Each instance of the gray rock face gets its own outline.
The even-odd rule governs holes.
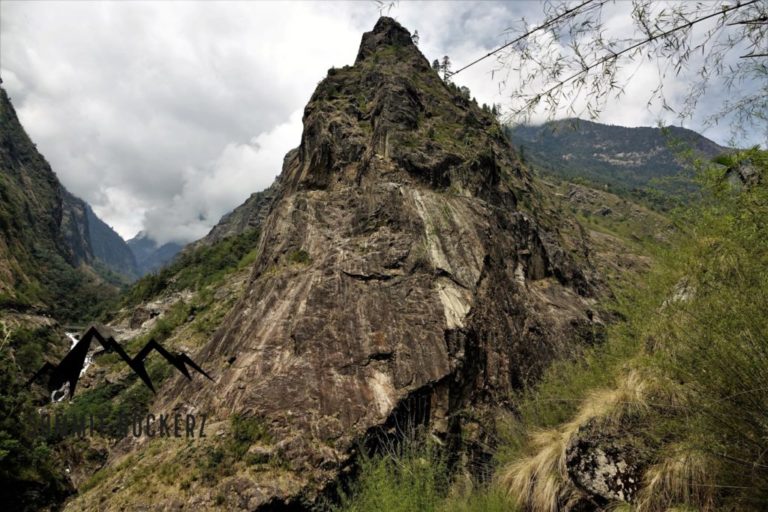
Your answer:
[[[731,184],[736,187],[744,187],[749,188],[757,185],[760,181],[760,173],[757,167],[750,162],[742,162],[728,169],[726,173],[726,176]]]
[[[644,472],[648,467],[651,450],[647,441],[639,437],[633,438],[633,430],[617,427],[609,428],[592,419],[580,428],[570,441],[566,450],[566,463],[571,480],[596,500],[633,502],[641,486]]]
[[[329,71],[304,111],[304,130],[299,148],[287,155],[270,210],[263,222],[259,250],[245,294],[210,341],[194,357],[215,377],[215,383],[173,379],[159,400],[158,409],[192,408],[212,414],[213,421],[225,421],[232,414],[258,415],[267,421],[272,443],[291,476],[276,481],[265,473],[245,473],[217,484],[222,491],[234,485],[250,489],[243,501],[250,510],[293,500],[298,494],[311,501],[350,461],[355,444],[375,432],[407,421],[421,423],[445,438],[463,428],[458,411],[472,405],[495,407],[511,390],[535,379],[553,358],[570,352],[596,318],[590,310],[590,285],[559,244],[558,234],[546,226],[533,179],[514,154],[494,119],[442,82],[410,40],[410,34],[392,19],[381,18],[372,32],[365,33],[355,66]]]
[[[62,204],[61,235],[64,241],[64,245],[69,254],[69,261],[76,265],[83,263],[89,264],[93,262],[94,257],[88,229],[87,206],[83,201],[62,188]]]
[[[138,274],[137,264],[132,252],[122,237],[96,215],[91,207],[86,204],[86,212],[89,236],[94,256],[114,271],[134,279]]]
[[[62,212],[61,231],[71,261],[76,264],[84,263],[91,265],[100,264],[112,271],[123,276],[128,279],[134,279],[137,275],[137,266],[131,250],[123,239],[97,216],[86,202],[62,188]]]

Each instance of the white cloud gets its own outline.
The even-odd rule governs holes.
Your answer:
[[[96,212],[127,239],[143,228],[160,241],[186,241],[203,235],[222,214],[239,205],[249,194],[268,185],[280,169],[284,152],[300,143],[300,112],[329,67],[353,63],[362,33],[372,28],[379,14],[373,2],[20,2],[3,0],[0,22],[0,74],[24,125],[65,185],[93,205]],[[456,69],[506,42],[505,30],[518,25],[523,16],[531,22],[541,18],[541,2],[402,2],[390,12],[409,30],[420,30],[420,48],[430,60],[450,54]],[[659,116],[644,106],[656,78],[654,66],[645,63],[633,78],[621,103],[611,103],[600,120],[623,125],[653,125]],[[498,66],[491,58],[455,77],[458,84],[468,86],[480,103],[507,103],[509,91],[498,88],[504,75],[490,73]],[[624,6],[617,4],[606,14],[611,31],[625,31],[626,19],[609,17]],[[683,80],[667,78],[669,94],[683,94]],[[725,128],[708,134],[723,143]]]
[[[23,124],[68,189],[85,199],[127,239],[142,227],[158,238],[189,239],[203,232],[251,192],[266,186],[279,171],[283,154],[276,161],[271,152],[285,151],[299,143],[300,131],[292,141],[274,141],[296,122],[292,114],[302,108],[328,68],[353,62],[362,29],[372,25],[377,15],[374,9],[366,10],[368,18],[356,21],[319,4],[134,2],[2,2],[0,57],[3,79]],[[252,179],[248,169],[239,170],[243,180],[222,179],[233,175],[235,165],[253,165],[256,161],[259,179]],[[195,217],[158,215],[175,209]],[[207,198],[195,181],[206,183],[212,198]],[[268,173],[263,167],[265,161],[279,162]],[[185,204],[203,199],[196,209]],[[202,170],[220,173],[215,180]],[[197,220],[201,211],[206,221]]]
[[[301,117],[303,111],[295,111],[289,121],[278,125],[270,131],[259,135],[244,143],[231,143],[226,145],[216,159],[203,166],[185,169],[183,189],[169,202],[147,210],[144,214],[144,226],[153,227],[152,233],[158,242],[192,240],[202,237],[227,212],[244,201],[254,191],[262,190],[270,185],[281,169],[284,156],[290,149],[298,145],[302,128]]]

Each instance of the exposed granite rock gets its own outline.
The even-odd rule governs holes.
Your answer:
[[[726,172],[726,177],[731,185],[738,189],[742,187],[750,188],[753,187],[759,183],[761,178],[758,168],[751,162],[747,160],[739,163],[730,168]]]
[[[572,352],[599,319],[592,311],[591,284],[560,244],[559,235],[548,222],[533,178],[512,150],[495,120],[442,81],[411,41],[410,34],[391,18],[381,18],[372,32],[364,34],[355,66],[332,70],[318,86],[304,112],[304,130],[299,148],[288,154],[261,231],[257,258],[244,294],[213,337],[195,357],[216,381],[170,379],[154,406],[159,410],[204,410],[214,421],[225,422],[234,413],[265,418],[272,447],[284,464],[280,479],[268,472],[244,471],[216,483],[214,490],[193,482],[191,496],[225,495],[228,509],[256,510],[310,502],[353,461],[355,445],[408,424],[422,424],[449,441],[464,427],[459,411],[468,406],[497,407],[511,391],[535,380],[552,359]],[[490,427],[473,423],[473,429]]]
[[[93,262],[94,257],[90,242],[88,230],[88,221],[85,203],[67,191],[62,188],[62,206],[61,235],[64,240],[66,249],[69,257],[69,261],[76,265],[83,263],[88,264]]]

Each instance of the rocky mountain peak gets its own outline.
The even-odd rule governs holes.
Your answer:
[[[313,499],[351,465],[358,442],[375,442],[371,434],[418,423],[449,442],[456,442],[464,428],[475,433],[492,428],[492,421],[466,426],[459,410],[469,405],[492,409],[514,390],[534,380],[552,359],[571,351],[600,322],[591,310],[583,275],[562,247],[556,231],[547,228],[537,207],[534,180],[507,142],[496,120],[432,70],[401,25],[385,17],[364,37],[356,64],[328,71],[306,107],[301,145],[287,154],[268,211],[258,223],[261,234],[243,296],[196,355],[216,382],[172,379],[154,406],[159,410],[204,410],[217,422],[238,414],[258,419],[269,432],[269,450],[284,461],[284,476],[276,481],[269,472],[241,473],[217,484],[221,493],[234,494],[232,509],[273,510],[273,505]]]
[[[361,43],[356,60],[357,64],[383,47],[399,47],[416,49],[415,45],[412,40],[410,32],[393,19],[389,17],[382,16],[377,22],[372,31],[368,32],[363,35]]]
[[[304,112],[304,131],[299,151],[288,155],[283,181],[288,190],[311,189],[326,189],[349,186],[363,187],[382,180],[402,184],[419,184],[460,194],[474,196],[514,209],[525,195],[531,202],[532,190],[530,174],[520,163],[492,113],[482,109],[455,85],[444,82],[413,43],[408,31],[390,18],[381,18],[374,29],[363,36],[355,65],[331,70],[319,84]]]

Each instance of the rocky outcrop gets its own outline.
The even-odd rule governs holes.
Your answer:
[[[60,232],[64,242],[64,247],[66,248],[69,261],[76,265],[85,264],[90,264],[94,261],[94,256],[90,241],[87,214],[87,207],[84,202],[67,191],[62,188],[62,214]]]
[[[138,276],[138,268],[133,254],[125,240],[108,225],[99,218],[86,202],[86,213],[90,243],[95,258],[102,262],[110,269],[129,278],[134,278]]]
[[[743,187],[750,188],[759,184],[761,179],[760,172],[757,166],[748,160],[744,160],[737,163],[726,170],[726,177],[729,183],[736,188],[740,189]]]
[[[260,228],[268,213],[278,190],[277,182],[262,191],[253,193],[244,203],[225,215],[220,220],[205,237],[189,245],[185,249],[192,249],[202,246],[210,246],[230,237],[239,235],[247,231]]]
[[[83,264],[93,266],[101,266],[129,280],[133,280],[137,275],[137,267],[131,250],[123,239],[97,216],[86,202],[70,193],[62,187],[62,215],[60,231],[69,260],[76,265]]]
[[[617,501],[633,503],[643,483],[644,474],[650,464],[652,455],[651,442],[636,434],[637,429],[631,429],[632,425],[607,425],[605,421],[599,421],[594,419],[581,426],[577,432],[572,436],[566,449],[566,463],[569,475],[573,483],[588,494],[594,500],[600,501],[605,504]]]
[[[279,457],[281,472],[244,469],[210,484],[194,481],[188,491],[202,508],[210,496],[221,495],[226,509],[270,509],[278,504],[311,502],[352,463],[356,444],[416,422],[451,443],[465,427],[462,412],[466,407],[493,408],[505,403],[510,392],[536,379],[552,359],[571,353],[599,321],[591,306],[592,285],[561,245],[533,178],[509,145],[495,119],[441,80],[411,41],[410,34],[393,19],[381,18],[372,32],[364,34],[355,65],[332,70],[318,86],[304,112],[304,129],[299,147],[288,154],[266,217],[260,222],[261,238],[245,294],[196,356],[216,382],[170,380],[154,405],[155,409],[206,412],[214,422],[224,422],[234,414],[261,419],[269,433],[268,446],[258,448]],[[479,430],[492,428],[481,420]],[[176,498],[165,496],[169,508]]]

